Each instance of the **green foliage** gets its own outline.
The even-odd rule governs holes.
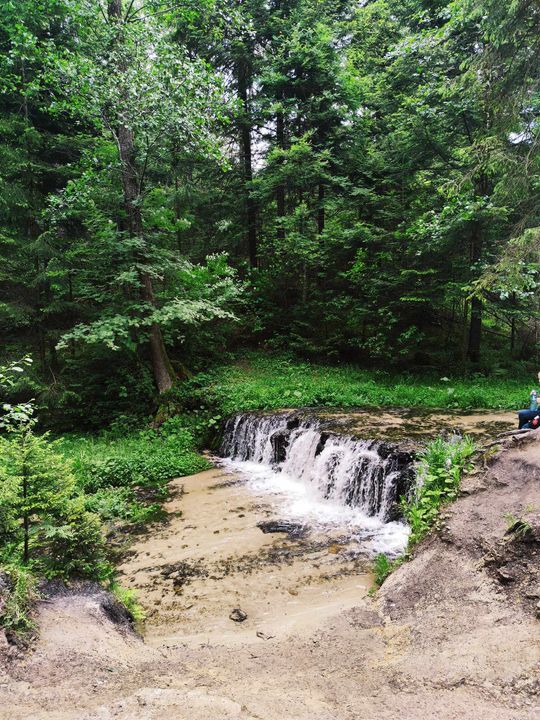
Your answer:
[[[347,365],[330,366],[297,361],[287,356],[270,356],[251,353],[244,354],[237,363],[220,367],[200,375],[181,385],[178,391],[183,403],[182,408],[218,418],[239,411],[309,406],[344,407],[391,407],[446,408],[452,410],[466,410],[479,408],[508,409],[521,407],[527,399],[524,388],[527,378],[495,379],[476,375],[469,378],[451,378],[434,375],[429,378],[379,371],[369,371]]]
[[[0,625],[10,635],[22,637],[33,631],[35,626],[31,614],[33,604],[38,596],[35,576],[26,568],[14,565],[2,568],[8,579],[9,585],[2,612],[0,616]]]
[[[506,513],[504,517],[507,524],[507,533],[510,534],[519,539],[525,538],[531,531],[532,527],[529,521],[522,517],[518,517],[511,513]]]
[[[30,428],[15,429],[7,438],[0,438],[0,539],[2,544],[1,555],[3,561],[24,565],[48,576],[68,577],[72,575],[99,577],[105,560],[99,518],[86,512],[81,498],[77,496],[74,476],[70,465],[59,451],[58,443],[50,441],[48,437],[35,435]]]
[[[377,586],[380,587],[391,572],[392,570],[392,564],[389,560],[386,555],[381,553],[375,558],[374,569],[375,578],[374,581]]]
[[[385,554],[381,553],[376,556],[373,568],[374,578],[374,584],[369,593],[374,596],[378,588],[380,588],[389,575],[397,569],[405,560],[405,556],[390,560]]]
[[[61,442],[62,451],[74,460],[74,468],[81,486],[86,492],[91,493],[105,487],[124,488],[138,487],[143,488],[159,487],[172,478],[193,474],[209,467],[209,463],[194,451],[195,444],[192,436],[186,429],[166,436],[155,431],[149,430],[133,434],[123,438],[100,438],[84,437],[64,438]]]
[[[159,431],[149,430],[120,435],[114,432],[104,433],[101,437],[81,436],[66,436],[60,442],[59,446],[64,455],[72,460],[79,490],[84,493],[85,509],[100,516],[103,522],[120,520],[135,524],[154,522],[163,516],[161,505],[168,495],[167,482],[173,478],[194,474],[212,467],[210,463],[195,451],[196,445],[192,433],[172,421],[163,426]]]
[[[130,614],[135,622],[136,623],[143,623],[146,617],[144,610],[137,600],[136,592],[132,590],[124,588],[115,581],[113,581],[109,587],[109,590],[115,597],[126,609]]]
[[[40,407],[40,418],[43,424],[57,433],[72,432],[76,428],[82,431],[96,432],[110,425],[123,425],[131,430],[141,427],[147,423],[153,408],[152,396],[154,391],[154,384],[148,367],[133,354],[122,355],[105,349],[88,347],[83,354],[67,358],[61,375],[56,383],[43,387],[35,394]]]
[[[417,473],[417,484],[411,499],[404,498],[401,503],[405,518],[411,527],[411,534],[409,540],[409,551],[437,524],[441,506],[457,498],[459,491],[462,474],[471,467],[471,458],[475,451],[475,444],[469,437],[461,438],[456,437],[449,440],[438,438],[428,444],[420,455]]]
[[[157,336],[162,364],[171,380],[226,357],[231,346],[293,352],[304,358],[439,372],[513,372],[536,355],[539,208],[537,11],[533,2],[486,3],[487,10],[471,0],[411,1],[289,0],[285,3],[184,0],[172,4],[111,3],[96,15],[93,3],[64,0],[5,2],[0,8],[0,325],[10,357],[33,350],[42,422],[59,431],[74,428],[97,430],[121,414],[142,420],[153,411],[152,396],[157,360],[148,343]],[[340,388],[325,388],[320,402],[329,404]]]

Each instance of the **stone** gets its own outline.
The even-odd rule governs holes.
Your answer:
[[[241,623],[247,620],[248,616],[245,612],[238,608],[236,608],[230,613],[229,618],[235,622]]]
[[[499,581],[505,584],[513,582],[516,580],[516,573],[514,569],[508,566],[504,566],[497,569],[497,574]]]

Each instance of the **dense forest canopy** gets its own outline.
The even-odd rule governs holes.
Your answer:
[[[0,7],[0,323],[4,359],[34,356],[33,390],[52,408],[84,407],[99,395],[115,406],[127,397],[133,406],[170,389],[176,380],[243,347],[291,352],[311,359],[469,372],[501,371],[538,355],[540,205],[539,126],[540,3],[536,1],[454,0],[241,0],[2,0]]]

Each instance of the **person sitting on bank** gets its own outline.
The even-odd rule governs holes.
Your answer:
[[[530,406],[528,410],[522,410],[518,412],[518,429],[527,429],[540,426],[540,422],[533,423],[539,415],[538,396],[538,390],[534,389],[530,391]],[[540,383],[540,371],[537,375]]]

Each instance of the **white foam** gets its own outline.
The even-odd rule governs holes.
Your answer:
[[[376,516],[369,516],[359,508],[344,505],[338,500],[321,498],[317,487],[284,471],[275,471],[271,466],[251,461],[221,459],[220,465],[231,472],[239,475],[246,480],[246,486],[256,495],[270,496],[280,520],[307,525],[315,531],[339,531],[356,541],[362,549],[371,554],[383,553],[391,557],[402,554],[406,548],[410,531],[409,527],[403,522],[385,522]]]
[[[405,549],[410,529],[402,522],[387,522],[394,514],[402,473],[407,471],[398,455],[382,449],[380,442],[324,432],[319,421],[301,419],[293,414],[260,415],[247,413],[236,416],[227,422],[221,452],[227,459],[222,462],[224,466],[246,478],[248,485],[254,492],[271,496],[282,519],[309,525],[315,529],[331,528],[340,530],[355,538],[369,551],[397,555]]]

